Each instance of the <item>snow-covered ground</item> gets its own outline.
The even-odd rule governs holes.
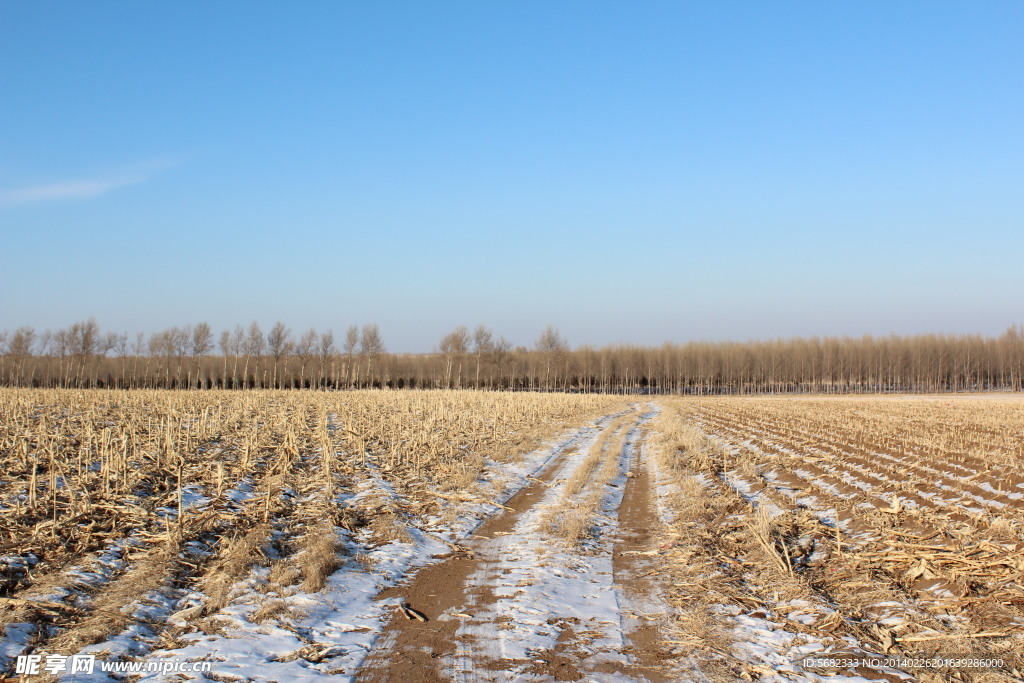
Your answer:
[[[630,425],[622,449],[613,456],[618,460],[614,477],[604,487],[590,537],[581,550],[559,545],[545,529],[545,520],[563,506],[566,483],[588,456],[594,440],[585,444],[564,463],[540,502],[521,515],[512,532],[479,543],[473,546],[481,566],[467,581],[468,602],[460,611],[469,618],[446,615],[463,621],[457,632],[460,645],[451,669],[452,680],[476,681],[497,680],[548,680],[537,668],[555,654],[560,645],[571,650],[575,666],[585,672],[587,680],[602,681],[633,680],[620,672],[632,664],[625,650],[628,642],[623,615],[624,594],[615,583],[612,562],[612,543],[619,530],[616,513],[622,501],[629,464],[639,443],[641,425],[653,415],[649,413]],[[500,671],[485,669],[485,662],[503,662]]]

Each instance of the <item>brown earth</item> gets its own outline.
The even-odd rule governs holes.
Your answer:
[[[423,622],[408,619],[398,611],[383,631],[374,650],[367,657],[356,680],[369,682],[406,681],[449,681],[442,673],[435,660],[455,653],[457,621],[436,621],[435,616],[464,604],[466,595],[465,585],[467,578],[479,569],[479,562],[472,550],[473,542],[466,550],[453,553],[441,562],[422,568],[408,585],[390,588],[381,592],[378,599],[399,598],[425,615],[429,621]],[[485,521],[475,532],[474,537],[488,538],[510,532],[515,526],[520,516],[542,498],[551,480],[559,470],[564,453],[547,465],[540,475],[506,502],[504,512]]]
[[[613,566],[616,584],[623,587],[628,602],[639,607],[658,606],[664,607],[664,603],[658,598],[658,587],[652,575],[659,567],[650,554],[655,551],[656,540],[651,532],[656,526],[657,515],[652,495],[651,475],[645,462],[641,462],[641,452],[639,448],[634,451],[631,467],[618,517],[620,535],[613,552]],[[639,613],[625,614],[628,636],[631,645],[627,651],[636,662],[638,671],[653,682],[672,680],[668,665],[674,660],[674,655],[663,642],[659,622],[666,617],[664,613]]]

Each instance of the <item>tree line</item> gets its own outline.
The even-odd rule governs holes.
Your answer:
[[[570,347],[557,329],[548,325],[530,347],[517,346],[481,324],[472,330],[462,325],[443,336],[433,352],[424,354],[387,353],[378,325],[350,326],[339,341],[332,331],[310,329],[297,335],[281,321],[265,333],[257,322],[215,333],[206,322],[133,335],[102,330],[93,318],[59,330],[38,332],[30,327],[0,332],[0,384],[8,386],[54,387],[225,389],[272,388],[336,390],[376,387],[400,389],[457,388],[596,392],[709,394],[923,392],[1018,390],[1024,389],[1024,333],[1016,324],[998,337],[975,335],[924,335],[805,338],[735,342],[695,341],[651,347],[627,345]]]

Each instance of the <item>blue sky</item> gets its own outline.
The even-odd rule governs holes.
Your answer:
[[[390,351],[429,351],[452,326],[485,323],[517,343],[528,344],[550,322],[573,344],[965,331],[995,334],[1024,319],[1024,2],[518,2],[90,3],[0,0],[0,328],[57,328],[91,315],[106,329],[143,331],[206,320],[216,329],[280,319],[296,330],[378,322]]]

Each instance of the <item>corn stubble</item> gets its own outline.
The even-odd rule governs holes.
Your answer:
[[[113,635],[145,616],[122,607],[173,586],[202,592],[203,602],[151,627],[166,640],[204,623],[216,627],[216,612],[254,589],[263,596],[252,617],[256,622],[288,619],[279,597],[322,590],[331,574],[348,561],[372,570],[358,555],[346,557],[340,539],[359,535],[366,547],[408,537],[408,528],[445,515],[452,501],[471,500],[486,493],[477,483],[488,461],[509,462],[564,429],[609,412],[612,398],[553,394],[506,394],[463,391],[314,393],[277,391],[211,392],[48,390],[0,389],[0,509],[0,554],[6,561],[0,572],[0,627],[29,621],[39,628],[30,646],[68,654]],[[81,582],[81,572],[96,569],[90,584]]]
[[[1020,661],[1024,632],[1024,480],[1019,476],[1024,459],[1024,403],[1019,399],[958,400],[900,399],[671,399],[653,425],[651,447],[665,478],[673,484],[668,508],[672,517],[661,539],[669,580],[667,594],[676,607],[674,643],[702,654],[704,672],[721,680],[756,679],[767,672],[735,659],[729,615],[739,612],[772,619],[792,633],[834,640],[836,647],[850,651],[845,637],[855,638],[864,652],[914,657],[995,657],[1007,663],[1003,671],[914,670],[917,680],[1005,681]]]

